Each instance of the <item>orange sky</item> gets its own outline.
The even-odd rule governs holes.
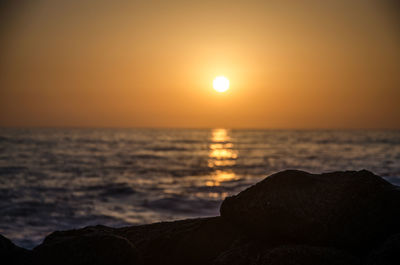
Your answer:
[[[212,127],[257,128],[400,128],[400,21],[396,17],[398,10],[382,1],[137,1],[22,1],[23,4],[3,4],[0,15],[5,19],[0,31],[0,126],[144,127]],[[224,93],[214,92],[212,82],[217,75],[223,75],[230,79],[230,89]]]

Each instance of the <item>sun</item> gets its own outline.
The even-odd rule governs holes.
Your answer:
[[[224,92],[228,90],[229,86],[229,81],[226,77],[222,76],[218,76],[214,79],[213,84],[213,88],[218,92]]]

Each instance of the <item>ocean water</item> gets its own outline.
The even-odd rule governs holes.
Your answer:
[[[102,224],[115,227],[202,216],[218,215],[221,202],[226,196],[234,194],[275,172],[286,169],[299,169],[317,173],[329,171],[368,169],[396,184],[400,184],[400,131],[372,131],[238,130],[216,129],[189,130],[179,129],[11,129],[1,128],[0,133],[0,232],[19,245],[30,249],[40,243],[46,235],[53,231],[83,227],[89,225]]]

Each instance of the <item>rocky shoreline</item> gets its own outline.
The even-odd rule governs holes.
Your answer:
[[[400,264],[400,188],[366,170],[312,174],[303,171],[287,170],[272,175],[260,182],[234,196],[226,198],[220,208],[221,215],[216,217],[192,219],[120,228],[112,228],[99,225],[75,230],[54,232],[45,238],[44,242],[32,250],[27,250],[16,246],[6,238],[0,235],[0,264],[44,265],[135,264],[151,265],[156,264],[191,264],[238,265],[245,264],[264,265],[363,264],[367,265]]]

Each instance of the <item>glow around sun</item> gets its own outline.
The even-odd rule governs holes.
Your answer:
[[[228,90],[229,88],[229,81],[226,77],[222,76],[218,76],[214,79],[213,84],[213,88],[218,92],[224,92]]]

